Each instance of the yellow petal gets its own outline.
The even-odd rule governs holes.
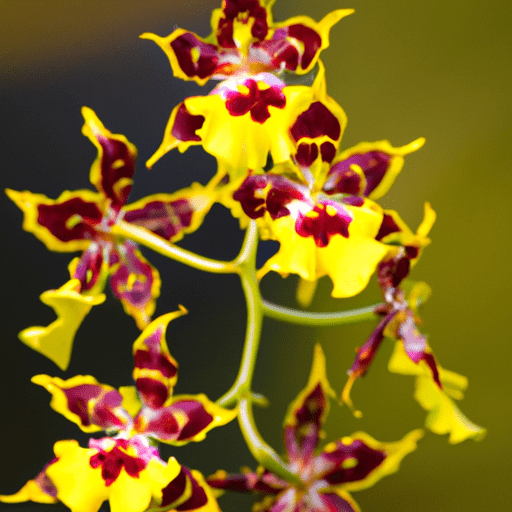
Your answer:
[[[40,298],[43,303],[53,308],[57,316],[56,320],[46,327],[36,326],[25,329],[19,333],[20,340],[33,349],[49,358],[62,370],[66,370],[69,364],[75,335],[83,320],[93,306],[102,303],[105,299],[105,295],[101,294],[97,296],[88,296],[80,294],[80,280],[72,279],[57,290],[49,290],[41,294]]]
[[[401,342],[397,342],[388,366],[389,371],[395,373],[416,376],[415,391],[414,397],[418,402],[428,413],[425,426],[433,432],[441,435],[449,434],[449,442],[454,445],[467,439],[482,440],[487,430],[470,421],[459,409],[452,399],[462,399],[468,382],[466,377],[444,369],[438,366],[440,379],[444,389],[439,388],[431,378],[430,371],[426,364],[422,361],[416,364],[410,360],[405,351]]]

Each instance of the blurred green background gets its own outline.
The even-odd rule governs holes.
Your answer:
[[[426,146],[407,158],[402,174],[381,204],[396,209],[414,230],[422,218],[423,202],[429,200],[439,216],[431,234],[432,242],[411,277],[429,282],[435,292],[423,311],[424,329],[442,366],[469,376],[470,386],[460,408],[474,421],[490,429],[484,442],[450,446],[445,437],[427,435],[417,451],[405,460],[399,473],[354,496],[364,512],[396,512],[511,511],[512,450],[510,297],[511,143],[511,96],[512,4],[508,1],[359,1],[343,4],[329,0],[288,2],[279,0],[273,10],[277,22],[301,13],[319,19],[335,8],[355,7],[357,12],[332,28],[331,47],[321,55],[327,70],[328,91],[347,111],[349,122],[342,144],[345,149],[363,140],[389,139],[395,146],[426,136]],[[218,6],[216,1],[124,0],[53,1],[1,0],[0,5],[0,149],[2,157],[2,187],[39,192],[55,198],[65,189],[89,188],[88,171],[96,150],[81,134],[80,106],[89,105],[112,132],[125,134],[139,149],[138,171],[131,199],[162,191],[171,192],[196,180],[204,183],[214,174],[215,162],[199,148],[166,156],[148,173],[143,164],[159,145],[171,108],[188,96],[205,93],[198,86],[173,79],[166,57],[155,44],[136,38],[146,30],[165,36],[177,25],[207,36],[211,9]],[[37,239],[21,230],[21,213],[6,197],[0,201],[2,211],[0,256],[3,282],[1,381],[2,397],[2,493],[14,493],[52,457],[52,443],[65,438],[87,439],[72,423],[50,410],[48,393],[29,381],[38,372],[65,377],[88,373],[114,386],[131,383],[131,345],[139,331],[110,294],[106,303],[93,309],[77,335],[71,366],[66,374],[16,340],[18,331],[31,325],[46,325],[54,319],[52,311],[38,302],[39,293],[65,283],[70,254],[49,253]],[[203,275],[146,251],[147,258],[158,267],[164,280],[157,315],[184,304],[191,313],[170,325],[169,347],[181,365],[177,393],[205,392],[214,400],[230,387],[238,368],[245,324],[243,297],[236,277]],[[280,451],[281,425],[287,406],[306,382],[314,343],[320,340],[328,357],[328,374],[334,388],[340,392],[357,346],[361,345],[372,330],[370,323],[342,328],[302,329],[268,320],[265,324],[254,388],[271,399],[271,407],[257,411],[257,422],[265,438]],[[361,420],[354,419],[346,408],[333,407],[326,428],[328,441],[360,429],[389,442],[422,424],[425,413],[413,400],[413,380],[386,372],[391,345],[385,343],[367,377],[356,384],[352,398],[365,414]],[[163,452],[208,475],[220,467],[232,471],[253,463],[235,423],[211,432],[203,443]],[[215,207],[200,230],[186,238],[181,245],[205,255],[228,259],[236,255],[242,236],[227,210]],[[350,309],[381,300],[374,280],[362,295],[346,301],[330,299],[330,283],[321,281],[312,310]],[[292,306],[297,280],[271,275],[261,283],[266,298]],[[223,511],[250,510],[251,498],[226,496],[219,501]],[[11,511],[65,510],[60,506],[27,505],[4,506]]]

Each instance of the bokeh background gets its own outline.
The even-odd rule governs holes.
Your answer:
[[[417,451],[405,460],[399,473],[354,496],[364,511],[397,512],[509,511],[512,507],[512,451],[510,295],[511,145],[511,2],[501,0],[463,1],[404,0],[335,2],[331,0],[279,2],[273,7],[276,21],[303,13],[318,19],[337,7],[356,7],[356,13],[333,27],[330,48],[321,54],[327,69],[328,91],[347,111],[349,121],[342,147],[386,138],[398,146],[424,135],[428,143],[418,153],[408,156],[404,170],[382,204],[397,209],[414,229],[421,220],[424,201],[429,199],[439,216],[431,235],[433,241],[411,277],[429,282],[435,292],[423,311],[424,326],[441,365],[470,377],[470,387],[460,407],[472,420],[490,429],[484,442],[450,446],[445,437],[426,435]],[[137,39],[146,30],[165,36],[177,25],[207,36],[211,9],[218,6],[216,0],[121,0],[56,1],[4,0],[0,2],[0,143],[2,187],[39,192],[55,198],[65,189],[89,188],[88,172],[96,151],[81,134],[80,106],[89,105],[112,132],[125,134],[140,150],[133,200],[159,191],[172,192],[196,180],[204,183],[214,174],[215,162],[199,148],[168,155],[148,173],[143,164],[159,145],[171,108],[187,96],[204,93],[199,87],[173,78],[166,56],[154,43]],[[131,345],[139,331],[110,294],[105,304],[94,308],[77,334],[71,366],[66,373],[16,340],[18,331],[31,325],[46,325],[54,319],[53,312],[38,301],[39,293],[65,283],[70,254],[49,253],[35,237],[21,230],[22,213],[6,198],[1,199],[0,252],[3,285],[2,348],[0,357],[2,493],[14,493],[51,458],[54,441],[71,437],[87,442],[76,426],[50,409],[48,392],[29,382],[36,372],[67,377],[83,373],[115,386],[131,383]],[[236,277],[203,274],[144,251],[162,273],[163,285],[157,313],[165,313],[184,303],[191,313],[170,325],[169,346],[181,365],[177,393],[205,392],[214,400],[228,389],[237,373],[245,324],[243,297]],[[254,387],[269,398],[272,406],[257,411],[257,422],[265,438],[281,451],[281,424],[287,405],[307,381],[314,342],[321,341],[328,358],[328,373],[333,387],[340,392],[356,348],[373,329],[370,324],[336,328],[302,329],[268,320],[265,324]],[[395,440],[422,423],[426,414],[412,399],[413,381],[408,377],[389,374],[386,368],[392,345],[385,343],[367,377],[356,385],[352,397],[365,414],[361,421],[334,404],[326,428],[328,441],[361,429],[383,440]],[[176,455],[180,462],[209,474],[221,467],[234,472],[242,465],[254,465],[235,423],[211,432],[205,442],[163,452]],[[199,231],[184,239],[183,246],[214,258],[234,258],[242,239],[237,224],[222,207],[215,207]],[[375,281],[358,297],[345,301],[330,299],[330,282],[321,281],[312,309],[318,311],[354,308],[380,300]],[[294,305],[296,279],[271,275],[262,282],[265,297],[283,305]],[[250,510],[251,497],[225,496],[219,501],[223,511]],[[2,506],[11,511],[64,510],[63,506],[26,505]],[[274,249],[264,246],[261,258]]]

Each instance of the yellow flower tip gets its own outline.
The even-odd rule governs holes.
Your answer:
[[[354,383],[358,376],[354,373],[351,373],[342,391],[340,399],[340,405],[346,404],[348,406],[354,417],[359,419],[363,417],[363,413],[355,408],[351,398],[350,393]]]
[[[436,220],[437,216],[435,210],[433,210],[429,202],[425,202],[424,207],[424,217],[420,225],[417,230],[417,237],[424,238],[427,242],[427,236],[432,228]]]
[[[27,191],[22,192],[20,191],[16,191],[12,189],[6,188],[5,191],[6,195],[15,203],[18,208],[24,212],[28,210],[32,205],[33,203],[30,198],[32,194]]]
[[[419,149],[425,144],[426,140],[423,136],[411,142],[410,143],[398,148],[396,148],[396,151],[398,155],[403,156],[411,153],[418,150]]]
[[[99,119],[94,111],[88,107],[82,106],[81,113],[84,119],[84,124],[82,128],[82,134],[90,139],[94,143],[93,139],[97,139],[96,138],[98,134],[103,134],[110,135],[110,132],[105,128],[103,124]]]
[[[48,375],[44,374],[39,374],[32,377],[31,380],[32,383],[45,387],[47,390],[52,384],[53,378]]]
[[[158,40],[162,39],[161,37],[155,34],[146,32],[138,36],[140,39],[149,40],[151,40],[157,43],[158,45]]]
[[[328,25],[326,26],[331,27],[336,23],[343,18],[354,13],[356,9],[350,8],[346,9],[338,9],[327,14],[320,22],[321,25]]]

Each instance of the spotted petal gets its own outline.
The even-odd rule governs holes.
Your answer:
[[[57,290],[50,290],[43,293],[40,298],[43,303],[53,308],[57,316],[56,320],[46,327],[36,326],[25,329],[19,333],[20,340],[28,346],[52,360],[61,370],[66,370],[69,364],[75,334],[85,317],[93,306],[102,303],[105,299],[105,295],[90,296],[80,294],[80,282],[76,279],[72,279]]]
[[[339,487],[346,491],[358,491],[372,486],[383,477],[397,471],[403,458],[416,449],[418,440],[423,437],[423,431],[420,429],[409,432],[401,441],[389,443],[379,442],[364,432],[358,432],[349,437],[345,437],[338,441],[328,444],[322,453],[317,459],[318,478],[324,480],[330,485]]]
[[[331,27],[344,17],[353,13],[354,9],[339,9],[328,14],[319,23],[306,16],[297,16],[273,25],[272,36],[262,43],[253,45],[253,50],[264,51],[271,60],[273,67],[277,69],[285,68],[298,74],[304,74],[310,71],[318,60],[321,51],[329,46],[329,34]]]
[[[132,224],[143,227],[167,240],[175,242],[181,239],[185,233],[193,232],[200,226],[205,216],[210,209],[216,197],[212,190],[197,183],[193,183],[190,187],[183,189],[172,194],[153,194],[133,203],[123,209],[124,215],[123,220]]]
[[[227,423],[236,417],[238,411],[225,409],[212,402],[203,394],[197,395],[179,395],[172,398],[170,403],[163,407],[143,408],[135,420],[135,428],[140,432],[155,438],[161,441],[175,445],[182,445],[192,441],[200,441],[204,439],[207,432],[216,427]]]
[[[220,512],[217,502],[211,490],[205,481],[201,473],[195,470],[190,470],[183,465],[180,472],[177,477],[168,484],[162,491],[162,497],[158,504],[158,510],[173,510],[184,511],[193,510],[199,512]],[[148,510],[153,510],[153,507]]]
[[[81,132],[97,147],[98,154],[90,170],[90,181],[104,196],[110,200],[110,206],[117,211],[125,204],[132,187],[137,151],[134,145],[129,142],[124,135],[114,134],[107,130],[92,110],[84,106],[81,111],[85,121]]]
[[[110,386],[99,383],[93,376],[76,376],[65,381],[57,377],[53,378],[47,375],[37,375],[31,379],[36,384],[43,386],[52,396],[51,407],[71,421],[75,423],[85,432],[94,432],[111,429],[120,430],[131,422],[131,418],[122,406],[123,398],[119,392]]]
[[[289,459],[292,464],[299,462],[307,463],[312,456],[321,436],[321,429],[328,411],[328,397],[335,397],[335,393],[330,386],[326,376],[325,357],[320,345],[316,344],[312,367],[307,385],[290,405],[284,421],[284,430],[285,444]]]
[[[229,474],[223,470],[219,470],[214,474],[208,477],[207,481],[210,486],[215,489],[242,492],[249,492],[276,495],[288,486],[288,483],[267,470],[259,467],[257,471],[253,472],[247,469],[243,470],[241,474]]]
[[[374,200],[383,196],[389,189],[402,169],[405,155],[417,150],[424,144],[425,139],[420,138],[404,146],[395,148],[387,140],[369,143],[364,142],[342,152],[333,162],[323,189],[326,193],[344,193],[362,195]]]
[[[161,491],[180,472],[180,467],[174,457],[166,464],[157,457],[154,448],[130,441],[106,438],[98,440],[91,440],[90,448],[81,448],[76,441],[59,441],[54,446],[55,453],[59,460],[47,470],[58,491],[57,498],[74,512],[97,512],[104,501],[109,500],[111,512],[144,512],[153,500],[159,498]]]
[[[126,313],[132,316],[135,320],[139,329],[144,329],[148,324],[156,306],[156,299],[159,295],[161,282],[158,271],[142,256],[135,243],[128,240],[121,245],[117,245],[117,250],[112,254],[110,284],[115,296],[120,300]]]
[[[96,235],[96,228],[102,220],[104,206],[102,195],[88,190],[71,191],[64,191],[55,201],[41,194],[34,194],[28,191],[19,192],[6,188],[6,193],[9,197],[24,213],[23,229],[33,234],[46,245],[49,250],[63,252],[85,251],[89,246],[92,240]]]
[[[49,503],[49,504],[58,502],[57,496],[57,490],[52,482],[46,473],[47,468],[52,464],[58,460],[53,458],[45,467],[33,480],[29,480],[18,492],[12,495],[0,495],[0,502],[9,503],[18,503],[27,501],[31,501],[39,503]]]
[[[442,389],[432,380],[429,366],[421,360],[419,364],[414,364],[407,355],[401,343],[397,343],[388,365],[389,372],[416,376],[415,387],[415,398],[418,402],[428,413],[425,425],[433,432],[441,435],[449,433],[449,442],[453,445],[468,439],[480,440],[486,435],[486,430],[470,421],[458,408],[453,399],[461,400],[468,383],[467,378],[456,373],[444,369],[438,366],[440,381],[442,385]]]
[[[182,305],[179,311],[160,316],[148,325],[133,344],[133,352],[135,363],[133,374],[139,396],[143,404],[153,409],[157,409],[163,406],[172,395],[173,388],[177,380],[177,372],[178,364],[169,352],[165,337],[168,323],[172,320],[187,313],[186,309]]]
[[[335,233],[325,246],[318,246],[313,236],[304,237],[297,233],[294,219],[289,216],[276,219],[272,225],[272,238],[280,242],[279,251],[266,262],[258,272],[258,278],[262,277],[271,270],[285,276],[291,273],[299,274],[306,281],[314,281],[325,275],[329,275],[334,285],[332,293],[333,297],[347,297],[355,295],[363,290],[380,262],[389,250],[386,246],[374,239],[381,223],[382,215],[378,206],[366,200],[362,207],[343,206],[353,216],[348,228],[348,238]]]
[[[230,60],[226,54],[222,49],[193,33],[182,29],[176,29],[168,37],[161,37],[155,34],[149,33],[142,34],[140,38],[154,41],[165,53],[169,60],[175,77],[185,80],[194,80],[200,85],[204,85],[214,74],[223,74],[231,67]],[[238,58],[238,52],[234,50],[233,56]]]

